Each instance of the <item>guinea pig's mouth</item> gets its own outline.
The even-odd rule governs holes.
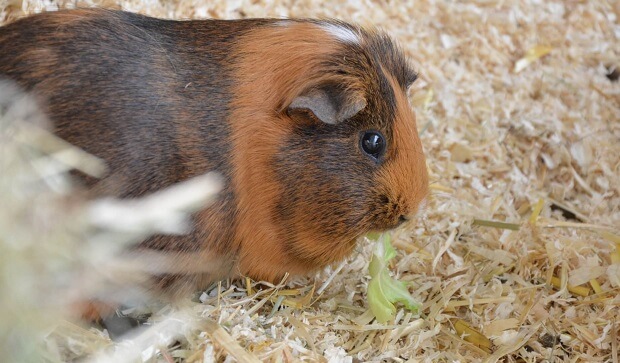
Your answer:
[[[421,214],[425,211],[427,204],[427,199],[425,196],[418,204],[413,207],[409,209],[408,213],[404,213],[402,212],[395,217],[394,225],[392,229],[400,228],[404,226],[410,225],[413,221],[417,220]]]
[[[392,230],[408,226],[413,222],[418,219],[418,216],[424,211],[426,203],[425,199],[417,208],[415,208],[413,213],[406,214],[402,213],[396,213],[392,210],[385,211],[382,218],[377,219],[378,223],[374,226],[373,230],[379,231],[383,231]]]
[[[410,220],[410,218],[404,215],[398,215],[397,217],[387,218],[383,219],[380,223],[375,222],[370,229],[369,234],[380,233],[396,229],[402,226],[407,224]]]
[[[393,223],[386,229],[391,230],[393,230],[398,229],[402,227],[412,220],[412,218],[408,216],[404,215],[399,215],[399,216],[395,218]]]

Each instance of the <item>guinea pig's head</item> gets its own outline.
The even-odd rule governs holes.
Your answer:
[[[253,141],[248,141],[248,158],[257,162],[247,168],[264,168],[253,173],[265,183],[252,193],[267,195],[261,202],[265,208],[265,216],[278,232],[278,242],[297,263],[317,268],[340,259],[350,252],[356,238],[370,231],[381,231],[393,228],[413,217],[428,193],[428,174],[414,114],[408,101],[407,89],[416,79],[416,74],[401,51],[387,35],[338,22],[301,22],[283,21],[262,38],[262,63],[249,77],[257,88],[262,112],[254,110],[253,118],[242,122],[266,122],[263,129],[254,128]]]

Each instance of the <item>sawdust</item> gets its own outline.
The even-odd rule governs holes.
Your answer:
[[[450,361],[488,361],[618,362],[620,292],[620,83],[616,80],[620,61],[620,2],[582,1],[491,0],[466,2],[424,0],[413,2],[359,0],[344,2],[258,0],[216,1],[22,1],[5,2],[0,18],[5,21],[28,13],[65,7],[96,5],[170,18],[332,17],[384,28],[398,40],[415,63],[421,76],[411,93],[431,174],[433,197],[418,220],[395,233],[395,245],[400,251],[393,269],[400,280],[410,282],[412,295],[423,304],[420,318],[400,310],[394,322],[384,325],[374,323],[366,304],[367,267],[372,248],[365,240],[347,263],[314,276],[290,278],[285,285],[258,290],[255,283],[221,284],[204,293],[192,309],[196,315],[217,321],[206,328],[184,330],[177,344],[151,356],[153,361],[180,359],[190,362],[211,361],[318,361],[341,362],[366,361],[421,362]],[[329,285],[313,290],[331,277]]]

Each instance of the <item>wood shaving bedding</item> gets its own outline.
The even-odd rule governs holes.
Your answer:
[[[410,283],[413,296],[423,304],[420,318],[401,310],[394,321],[384,325],[374,323],[366,304],[367,268],[373,246],[362,243],[347,263],[310,277],[291,278],[284,284],[257,291],[257,282],[217,285],[191,307],[195,320],[215,321],[205,329],[189,329],[179,332],[179,343],[152,356],[149,361],[301,361],[345,362],[364,361],[411,362],[517,362],[554,361],[618,362],[620,325],[620,83],[612,75],[620,65],[620,4],[612,1],[578,1],[492,0],[464,2],[425,0],[412,2],[363,0],[322,2],[308,0],[164,1],[44,1],[0,1],[0,20],[5,21],[38,11],[77,6],[98,6],[128,10],[165,18],[332,17],[384,28],[400,42],[422,75],[410,94],[428,161],[434,195],[418,220],[395,232],[394,243],[400,251],[393,266],[397,278]],[[319,296],[312,290],[332,278]],[[64,357],[80,352],[75,346]],[[225,340],[233,339],[237,344],[227,347]]]

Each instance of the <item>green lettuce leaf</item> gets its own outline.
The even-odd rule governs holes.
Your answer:
[[[392,278],[389,273],[389,261],[396,256],[396,252],[391,243],[391,239],[389,234],[382,234],[378,240],[369,267],[369,271],[371,278],[367,291],[367,297],[370,308],[378,323],[384,323],[393,319],[396,312],[396,308],[394,303],[401,303],[409,310],[413,312],[417,312],[421,305],[409,293],[405,284]]]

